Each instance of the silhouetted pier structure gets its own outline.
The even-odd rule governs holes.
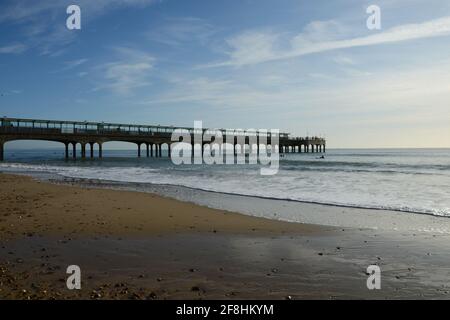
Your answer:
[[[69,160],[71,148],[73,158],[77,158],[77,146],[81,146],[81,158],[86,158],[86,150],[89,145],[90,158],[94,158],[94,147],[98,145],[98,157],[103,158],[103,143],[114,141],[129,142],[137,145],[137,155],[141,157],[141,146],[145,145],[146,157],[162,157],[162,149],[165,144],[168,150],[167,155],[171,156],[172,133],[177,129],[183,129],[191,135],[192,153],[194,153],[194,134],[213,133],[221,130],[224,143],[228,143],[227,135],[230,131],[223,129],[205,129],[152,125],[118,124],[114,123],[67,121],[11,118],[0,118],[0,161],[4,160],[4,146],[6,142],[18,140],[39,140],[59,142],[65,144],[65,158]],[[252,148],[249,144],[256,139],[257,153],[263,141],[274,152],[284,153],[297,152],[325,152],[326,144],[325,139],[317,137],[292,137],[287,133],[279,133],[279,144],[272,146],[270,133],[250,132],[235,133],[233,141],[235,155],[238,149],[242,150],[240,141],[245,141],[243,149],[245,153]],[[207,144],[211,142],[203,142],[202,146]]]

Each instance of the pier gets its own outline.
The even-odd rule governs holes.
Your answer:
[[[162,157],[162,151],[163,147],[167,149],[167,157],[171,156],[172,134],[176,129],[183,129],[192,136],[192,155],[195,148],[194,135],[207,133],[213,134],[219,130],[222,134],[224,143],[228,143],[227,134],[230,130],[220,129],[202,129],[199,133],[197,128],[151,125],[123,124],[113,123],[47,120],[10,118],[3,117],[0,121],[0,161],[4,161],[4,144],[10,141],[23,140],[38,140],[59,142],[65,145],[65,158],[77,159],[77,148],[81,151],[80,156],[83,160],[88,157],[94,158],[94,151],[97,147],[99,159],[103,157],[103,143],[117,141],[134,143],[137,147],[137,156],[141,157],[144,151],[146,157]],[[326,142],[324,138],[316,137],[293,137],[288,133],[279,133],[278,145],[272,145],[270,133],[263,133],[257,132],[251,133],[238,131],[232,140],[235,154],[240,150],[245,153],[253,148],[252,141],[256,141],[257,153],[264,142],[273,152],[286,153],[324,153],[326,149]],[[202,148],[210,142],[203,142],[200,147]],[[241,149],[242,142],[238,141],[244,141],[244,145]]]

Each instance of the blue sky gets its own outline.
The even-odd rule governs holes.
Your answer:
[[[327,136],[329,147],[450,147],[450,2],[446,0],[400,0],[378,1],[344,0],[333,1],[249,0],[116,0],[50,1],[3,0],[0,5],[0,116],[192,126],[195,120],[202,120],[205,126],[232,128],[275,128],[298,135],[314,134]],[[66,29],[66,9],[69,4],[78,4],[81,8],[82,30]],[[381,9],[382,30],[368,30],[366,7],[376,3]]]

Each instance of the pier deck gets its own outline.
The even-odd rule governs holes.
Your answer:
[[[272,139],[275,144],[270,133],[250,131],[233,131],[222,129],[202,129],[184,127],[126,124],[95,122],[64,121],[31,119],[9,118],[0,118],[0,161],[4,160],[4,146],[6,142],[18,140],[40,140],[60,142],[65,145],[65,158],[77,158],[77,145],[81,148],[81,158],[86,158],[86,146],[90,147],[90,157],[94,159],[94,150],[97,145],[99,158],[103,158],[103,144],[112,141],[130,142],[137,145],[137,156],[141,157],[141,146],[145,145],[146,157],[162,157],[162,148],[167,148],[169,158],[171,153],[172,135],[176,129],[181,129],[191,137],[192,152],[196,143],[196,136],[206,134],[210,136],[217,134],[222,135],[224,144],[231,141],[235,150],[251,150],[250,146],[256,145],[259,153],[260,145],[267,145],[276,152],[282,153],[295,152],[325,152],[326,142],[324,138],[314,137],[293,137],[288,133],[278,133],[278,143],[272,146]],[[201,145],[203,151],[203,146],[212,142],[202,141]],[[69,150],[73,151],[71,156]],[[239,147],[244,144],[244,148]]]

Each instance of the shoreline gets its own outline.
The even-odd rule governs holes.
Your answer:
[[[0,299],[383,299],[387,298],[412,299],[424,298],[447,299],[450,290],[447,286],[450,236],[436,233],[389,232],[381,230],[330,227],[310,224],[285,222],[209,208],[149,193],[60,185],[35,180],[30,177],[0,174],[0,195],[2,202],[0,210]],[[373,264],[379,265],[383,273],[383,290],[372,291],[366,288],[366,267]],[[80,265],[83,277],[81,290],[69,291],[65,283],[67,265]],[[308,209],[320,212],[316,205]]]

